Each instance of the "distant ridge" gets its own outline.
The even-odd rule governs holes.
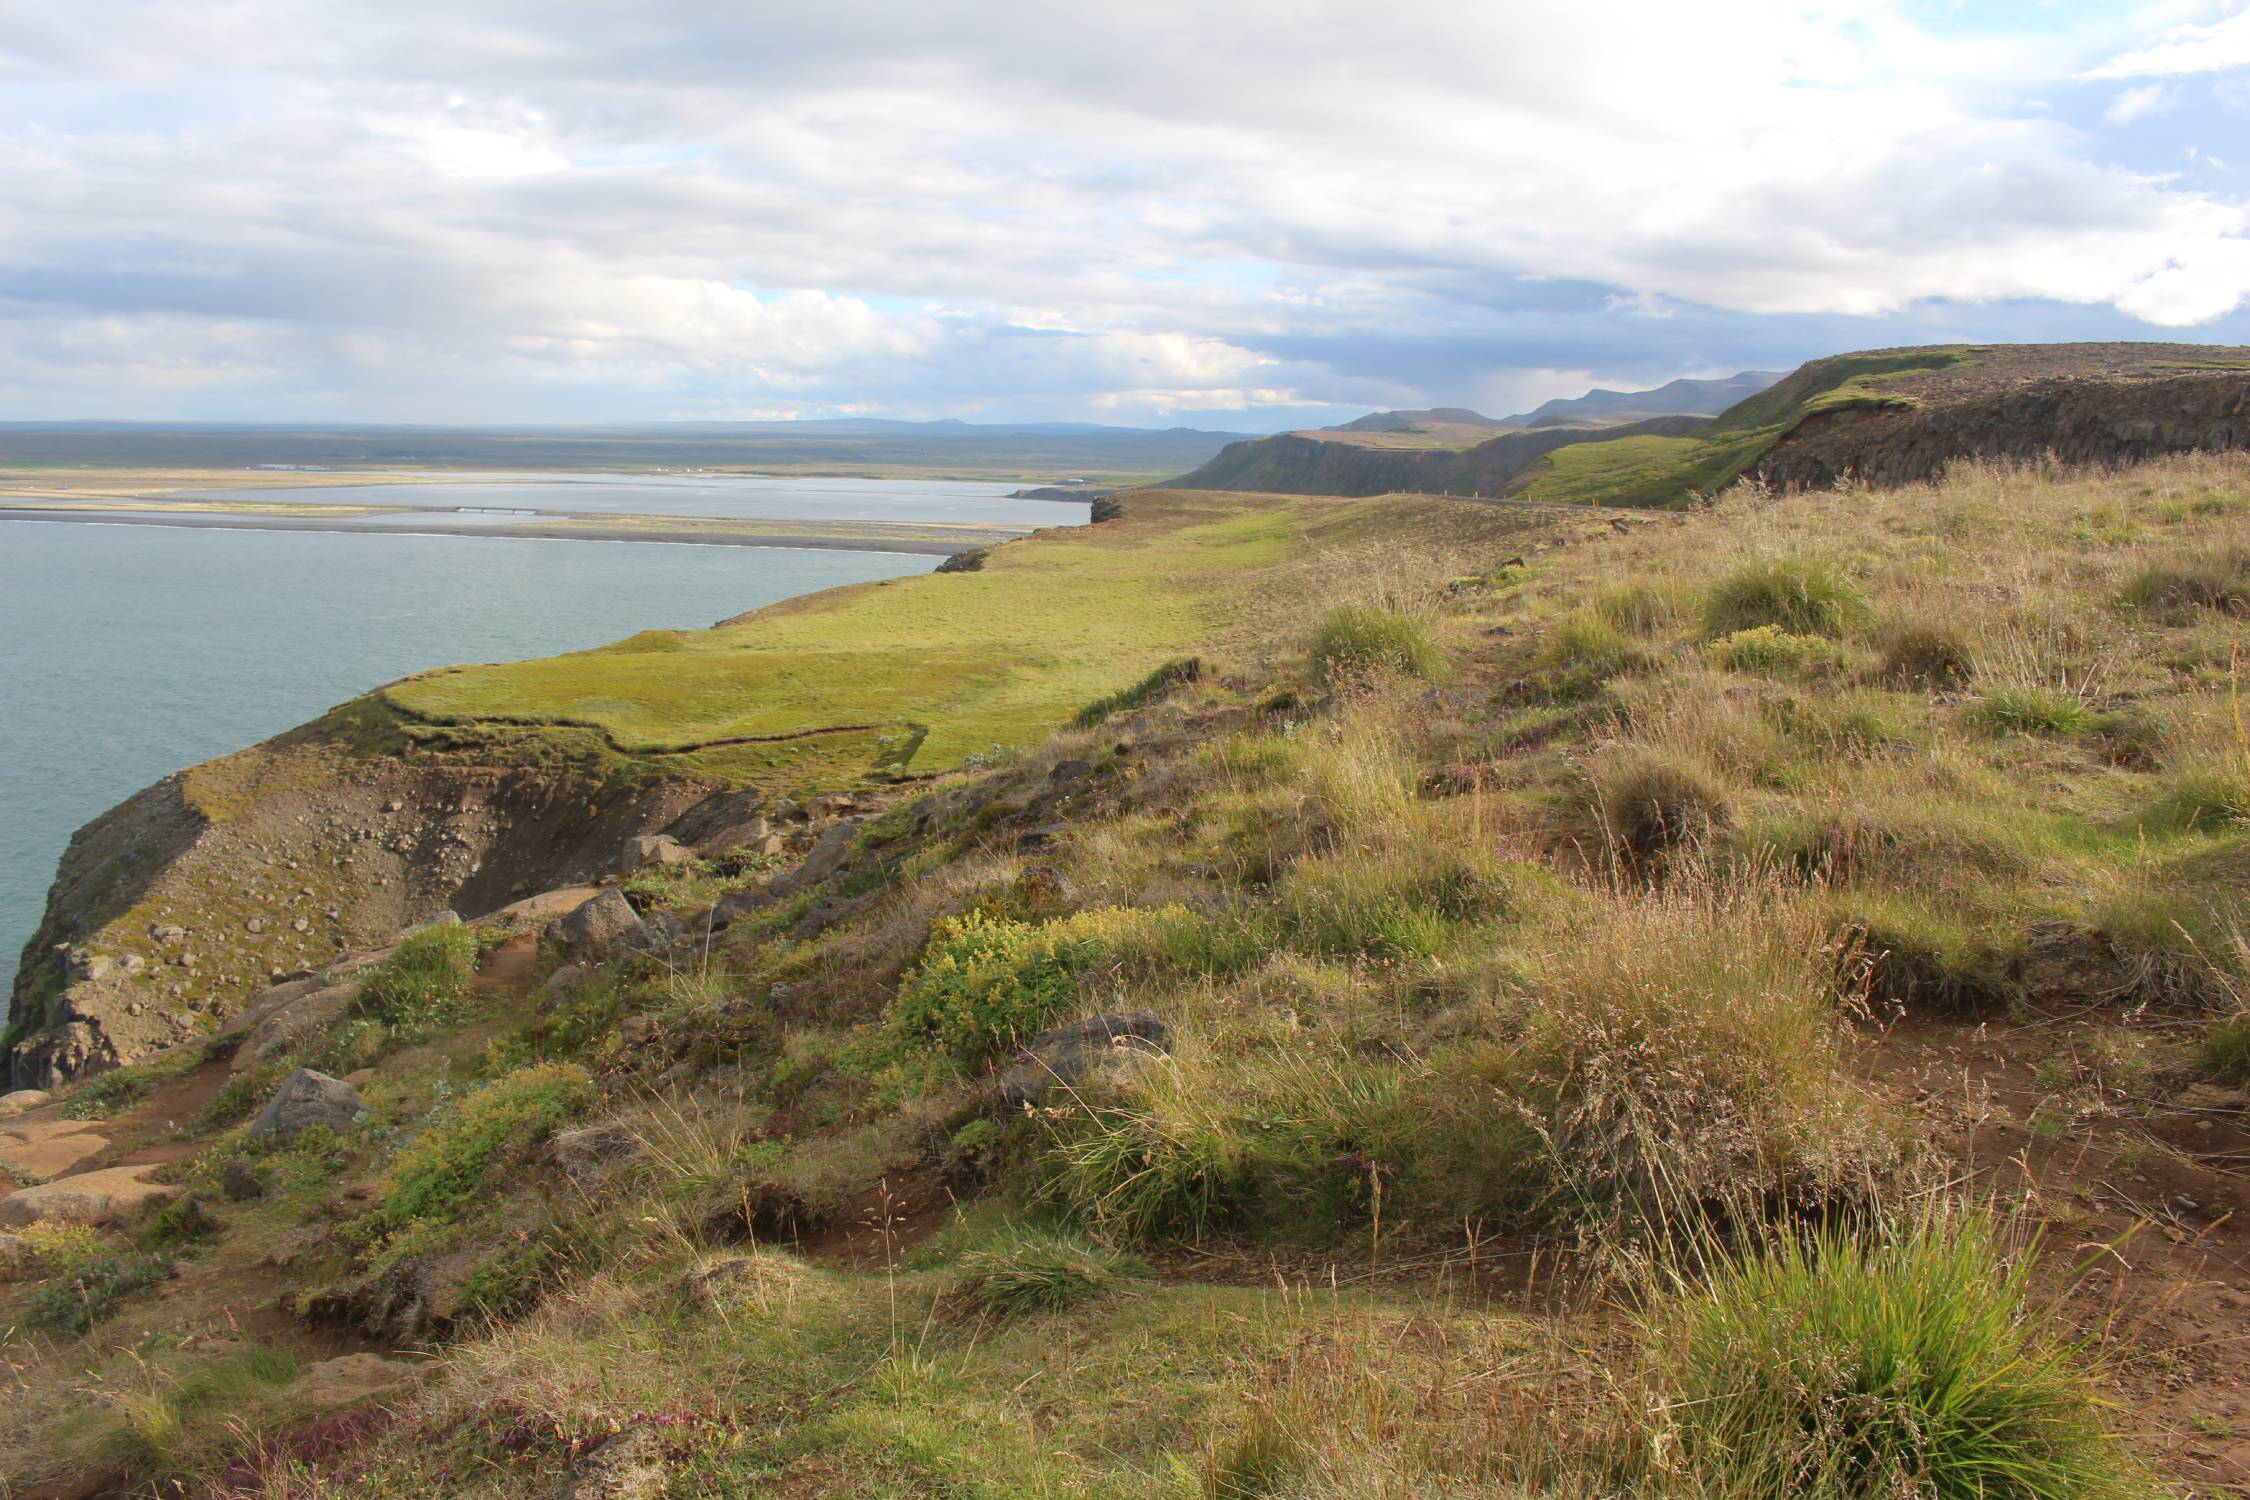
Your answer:
[[[1737,403],[1768,388],[1783,379],[1786,372],[1745,371],[1726,378],[1674,380],[1652,390],[1628,392],[1597,388],[1580,397],[1552,399],[1526,414],[1505,419],[1501,425],[1535,428],[1559,425],[1589,425],[1637,422],[1660,416],[1694,415],[1715,417]]]
[[[1416,430],[1434,425],[1497,428],[1509,425],[1508,421],[1486,417],[1470,409],[1443,407],[1420,410],[1403,410],[1374,413],[1324,430],[1352,432],[1402,432]]]

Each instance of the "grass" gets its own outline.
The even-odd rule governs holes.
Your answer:
[[[1010,1228],[997,1242],[963,1256],[958,1264],[964,1291],[988,1311],[1003,1314],[1023,1314],[1055,1311],[1086,1300],[1148,1274],[1143,1263],[1072,1234],[1031,1228]]]
[[[354,1012],[402,1035],[415,1034],[454,1019],[468,996],[477,961],[477,938],[467,927],[454,924],[430,928],[404,940],[393,954],[369,972],[354,1003]]]
[[[945,770],[990,747],[1034,743],[1115,687],[1121,671],[1145,673],[1214,645],[1269,636],[1286,614],[1281,601],[1302,598],[1360,557],[1393,556],[1505,538],[1534,523],[1519,514],[1409,501],[1379,517],[1346,502],[1178,493],[1137,494],[1122,520],[999,546],[977,573],[908,578],[809,595],[703,632],[649,632],[609,647],[545,660],[429,673],[386,689],[381,698],[419,736],[507,757],[537,754],[585,755],[641,769],[829,785],[881,769]]]
[[[1333,683],[1377,673],[1392,673],[1414,677],[1437,676],[1444,668],[1444,656],[1424,622],[1402,608],[1351,604],[1334,607],[1322,618],[1311,639],[1309,652],[1317,673]]]
[[[62,1270],[30,1296],[23,1308],[24,1321],[31,1327],[58,1334],[84,1334],[115,1311],[128,1296],[168,1279],[171,1263],[161,1256],[145,1254],[122,1255],[104,1253],[81,1259]]]
[[[1795,637],[1835,637],[1843,634],[1865,614],[1865,597],[1831,564],[1800,557],[1750,563],[1735,569],[1712,586],[1703,606],[1703,625],[1707,637],[1739,640],[1743,634],[1767,628]]]
[[[582,1066],[564,1063],[536,1065],[506,1075],[454,1101],[434,1116],[390,1164],[383,1177],[381,1202],[371,1215],[378,1229],[398,1233],[423,1223],[445,1221],[483,1190],[492,1174],[562,1124],[585,1112],[595,1097],[590,1077]]]
[[[2004,1255],[1989,1222],[1972,1211],[1931,1210],[1866,1239],[1835,1228],[1783,1234],[1771,1247],[1734,1256],[1659,1313],[1670,1456],[1687,1494],[1798,1497],[1819,1500],[1911,1493],[1956,1500],[2082,1500],[2154,1494],[2104,1428],[2105,1409],[2052,1317],[2033,1304],[2028,1257]]]

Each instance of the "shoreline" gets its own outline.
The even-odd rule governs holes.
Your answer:
[[[964,538],[960,543],[878,539],[843,539],[781,533],[755,537],[652,532],[613,527],[558,527],[533,525],[449,526],[436,529],[420,523],[371,521],[347,526],[313,518],[177,515],[73,514],[66,510],[0,505],[0,521],[47,522],[63,524],[169,527],[191,529],[503,539],[610,542],[888,553],[944,557],[991,542]]]

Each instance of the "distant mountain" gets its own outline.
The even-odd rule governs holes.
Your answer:
[[[1653,390],[1626,392],[1597,388],[1578,398],[1554,398],[1526,414],[1506,418],[1491,425],[1526,428],[1537,428],[1567,425],[1606,425],[1637,422],[1660,416],[1716,416],[1737,403],[1764,390],[1784,378],[1782,372],[1747,371],[1721,379],[1677,379]]]
[[[624,470],[729,469],[785,474],[865,475],[1025,481],[1094,480],[1114,484],[1155,478],[1198,466],[1247,434],[1058,423],[974,424],[953,420],[914,423],[866,417],[790,422],[694,422],[556,426],[471,427],[290,423],[0,422],[0,467],[79,466],[221,468],[265,466],[349,468],[394,467],[512,470]]]

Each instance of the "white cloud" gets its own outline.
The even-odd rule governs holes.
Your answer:
[[[2178,91],[2167,84],[2151,84],[2125,89],[2118,94],[2104,112],[2103,118],[2107,123],[2120,126],[2161,113],[2173,107],[2178,101]]]
[[[2160,42],[2120,54],[2101,67],[2089,71],[2085,76],[2096,79],[2117,79],[2213,73],[2250,66],[2250,11],[2244,11],[2209,25],[2185,25],[2168,32]]]
[[[2201,185],[2112,165],[2100,141],[2031,102],[2079,77],[2153,77],[2109,101],[2112,125],[2177,106],[2154,57],[2210,54],[2250,13],[2120,54],[2120,33],[2045,26],[2002,37],[1928,31],[1905,0],[1616,0],[1598,29],[1571,0],[1483,7],[1410,0],[1380,23],[1340,0],[1066,6],[1015,0],[910,11],[868,0],[787,9],[674,0],[387,0],[383,3],[95,1],[0,25],[0,53],[36,77],[0,133],[0,389],[123,403],[184,388],[238,393],[240,409],[534,416],[564,394],[615,409],[1165,412],[1242,405],[1439,399],[1608,368],[1573,337],[1682,348],[1713,318],[1893,318],[1933,304],[2055,302],[2186,328],[2240,306],[2250,209]],[[40,353],[74,327],[142,330],[159,373],[85,377]],[[196,383],[160,373],[202,347],[214,376]]]

